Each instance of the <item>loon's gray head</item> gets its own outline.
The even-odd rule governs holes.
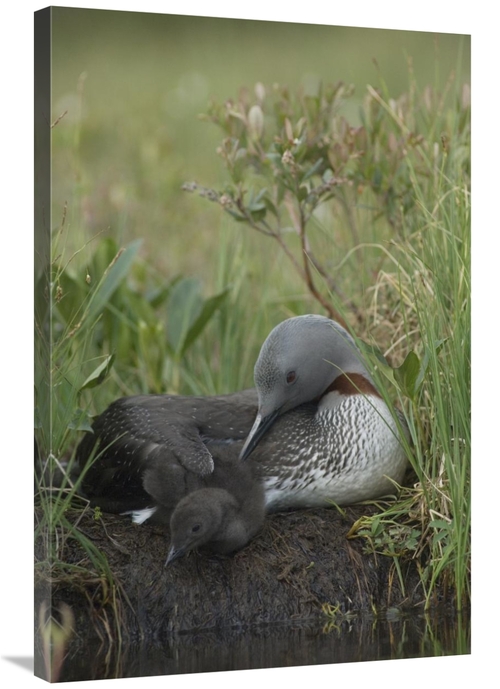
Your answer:
[[[273,329],[263,344],[254,369],[254,377],[259,399],[258,414],[240,455],[240,459],[246,459],[278,416],[304,403],[319,399],[336,378],[343,373],[359,373],[371,380],[354,340],[346,330],[336,322],[325,317],[316,315],[305,315],[287,319]]]

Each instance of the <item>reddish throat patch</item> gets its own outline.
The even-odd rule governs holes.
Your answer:
[[[343,395],[368,394],[381,398],[380,394],[371,382],[365,378],[362,374],[356,373],[344,373],[337,377],[327,389],[324,394],[335,391]]]

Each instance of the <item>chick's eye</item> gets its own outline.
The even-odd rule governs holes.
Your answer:
[[[200,526],[199,524],[195,524],[192,528],[192,532],[198,532],[200,530]]]
[[[294,371],[289,371],[286,376],[286,380],[287,384],[289,384],[293,383],[296,379],[296,372]]]

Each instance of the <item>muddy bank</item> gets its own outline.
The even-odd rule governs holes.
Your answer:
[[[414,562],[400,562],[404,580],[403,591],[391,558],[363,553],[363,540],[345,538],[356,518],[371,512],[369,507],[346,508],[344,517],[335,509],[304,510],[270,515],[258,536],[244,549],[230,558],[194,552],[164,568],[169,545],[168,531],[158,526],[132,524],[128,518],[105,513],[96,521],[91,510],[80,516],[78,527],[107,558],[116,583],[115,591],[96,577],[70,573],[62,580],[53,580],[52,599],[54,608],[63,601],[71,606],[75,615],[76,629],[88,636],[92,628],[104,638],[114,637],[119,631],[123,639],[163,638],[187,631],[234,627],[239,629],[262,624],[286,622],[325,616],[322,607],[326,604],[339,607],[340,612],[370,612],[396,606],[406,609],[422,603],[423,594]],[[69,537],[64,546],[64,562],[95,571],[88,557],[76,539]],[[37,574],[37,603],[44,597],[44,572]]]

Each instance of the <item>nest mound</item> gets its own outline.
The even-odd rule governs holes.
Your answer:
[[[94,625],[99,635],[109,635],[110,621],[119,617],[120,634],[130,639],[159,638],[193,630],[237,628],[307,619],[324,615],[325,604],[337,607],[340,613],[374,611],[396,606],[411,607],[424,599],[415,564],[411,561],[399,563],[404,581],[403,591],[391,558],[363,552],[363,539],[347,539],[347,533],[357,518],[375,512],[371,506],[348,507],[342,514],[334,508],[294,511],[269,515],[261,531],[246,548],[230,557],[193,552],[164,568],[170,541],[168,531],[156,525],[133,525],[127,517],[105,514],[96,520],[91,510],[78,514],[78,527],[100,552],[106,555],[115,585],[110,587],[104,578],[92,575],[93,565],[77,539],[68,538],[64,548],[64,562],[88,569],[88,576],[71,574],[49,581],[42,573],[38,581],[37,601],[49,594],[54,608],[62,601],[72,607],[78,627]]]

